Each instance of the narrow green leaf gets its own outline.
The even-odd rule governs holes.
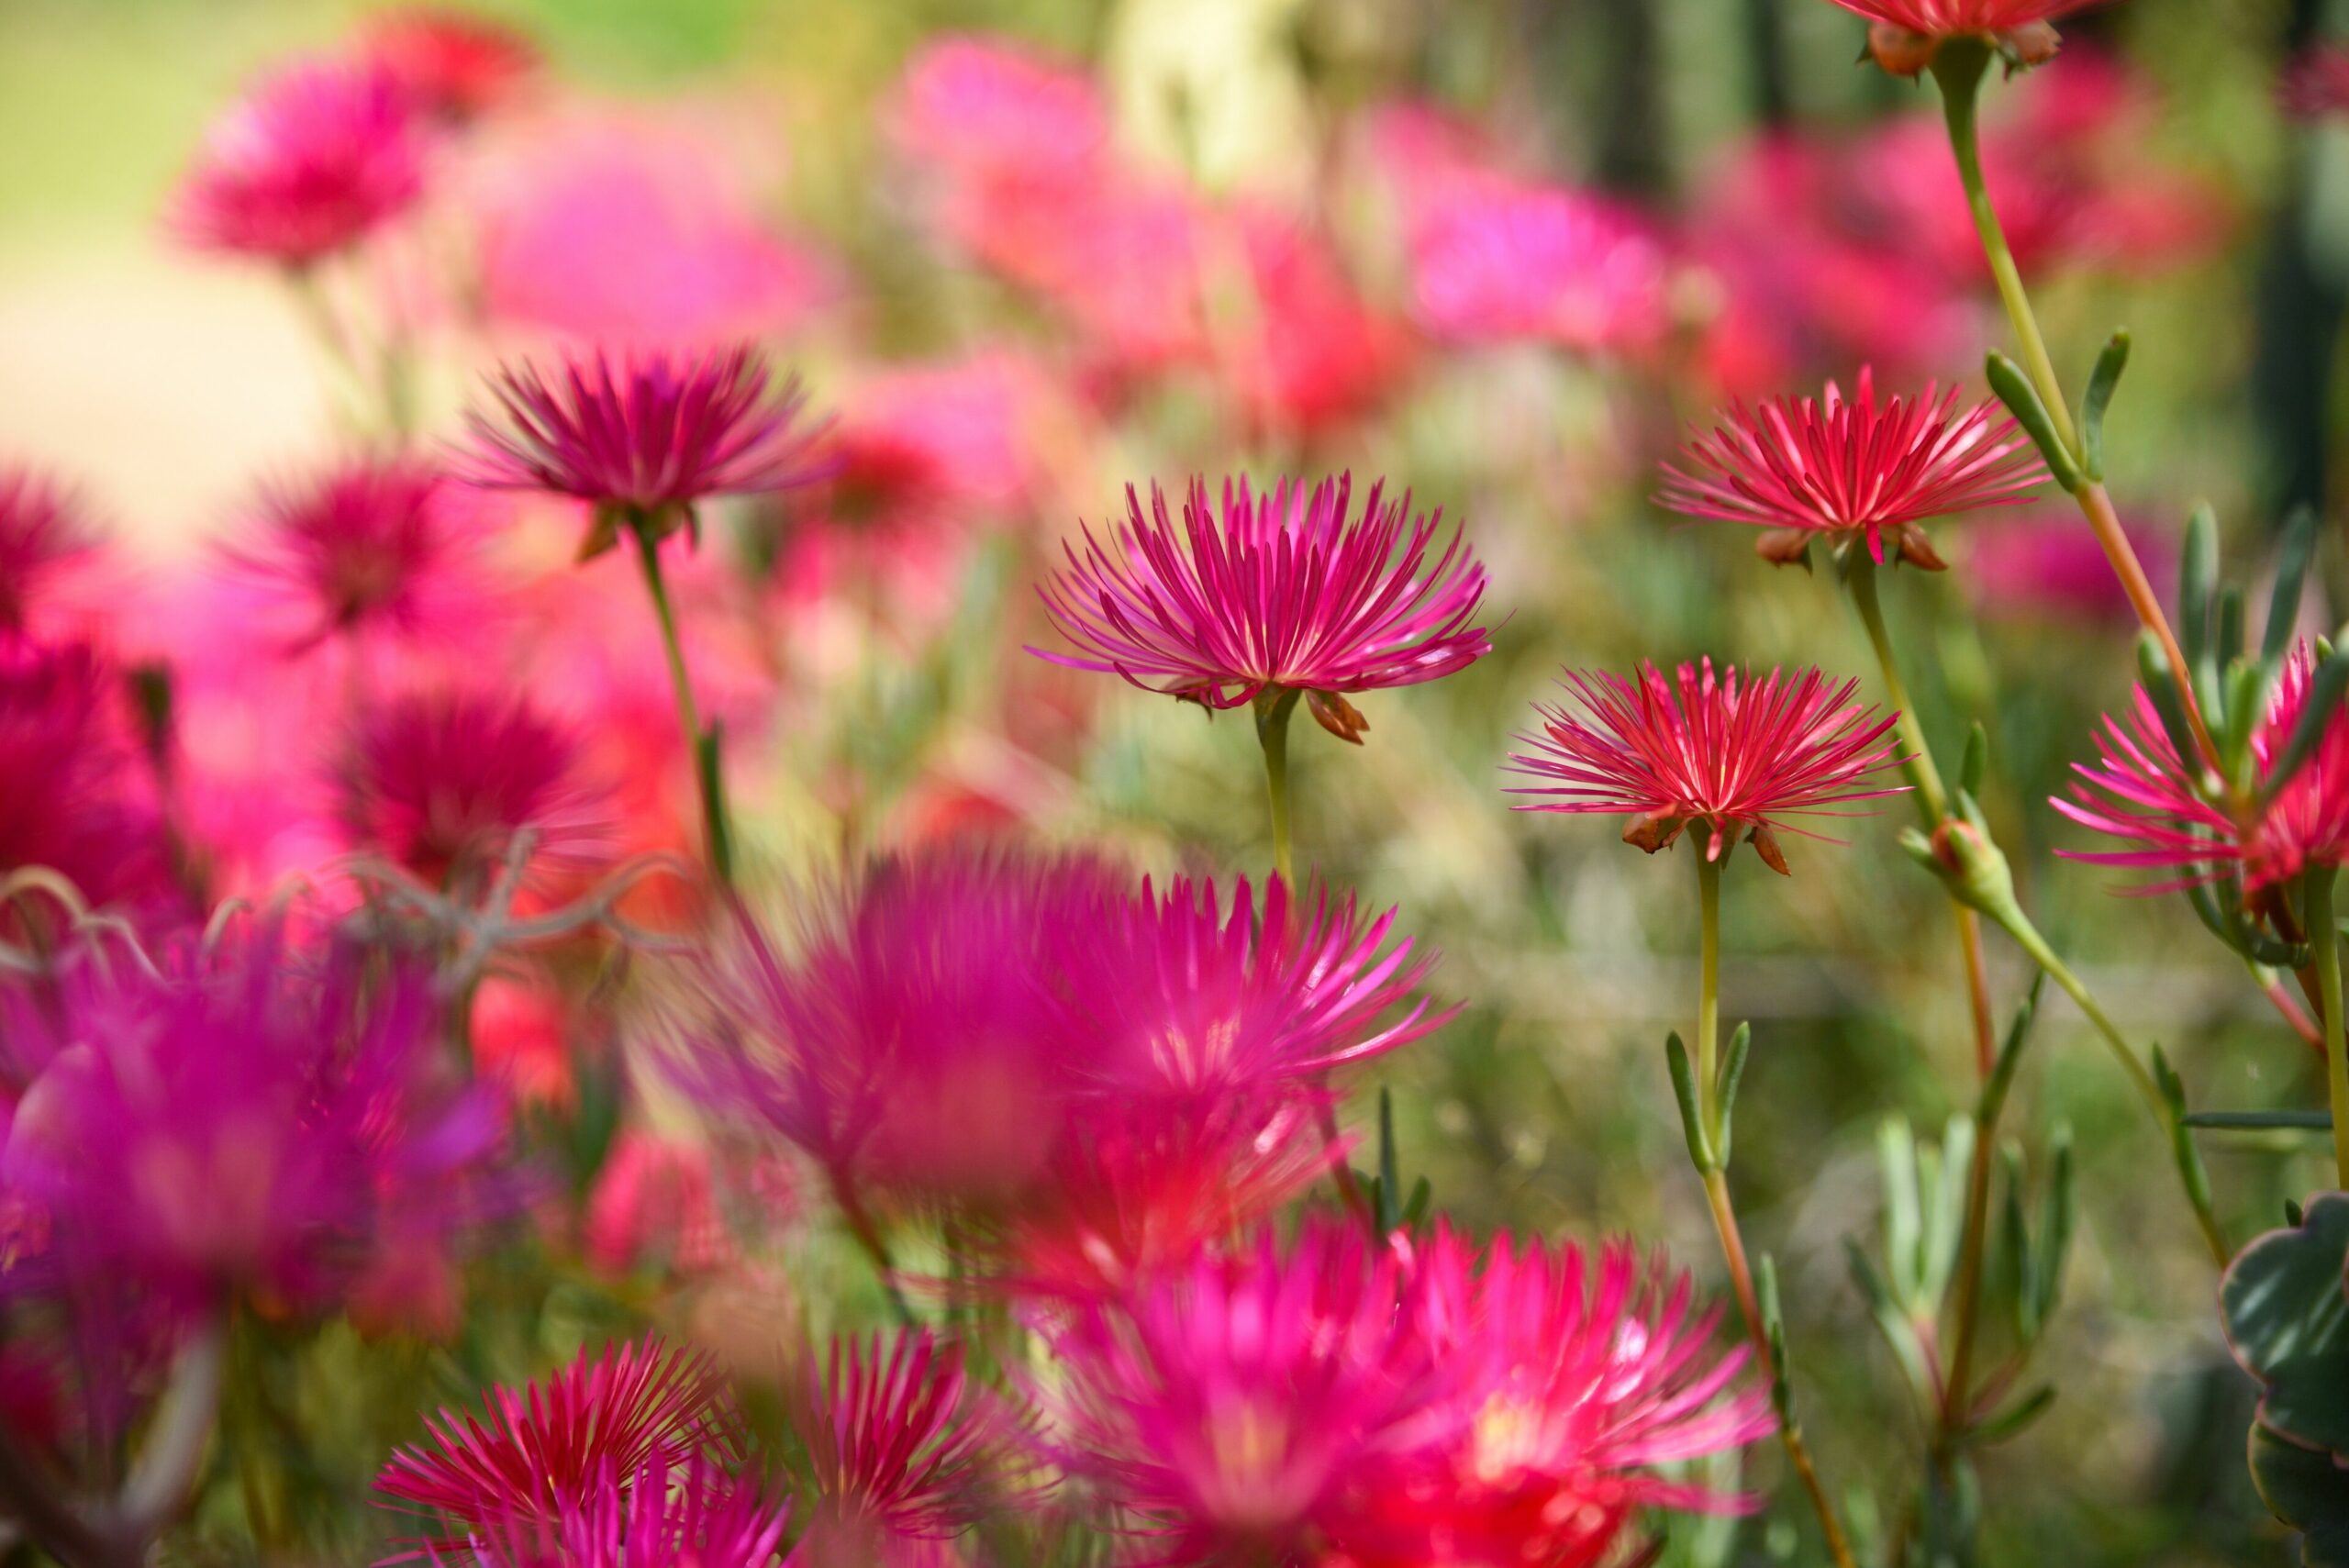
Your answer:
[[[1416,1228],[1424,1222],[1430,1211],[1431,1201],[1431,1185],[1428,1177],[1422,1175],[1416,1180],[1402,1213],[1403,1223],[1408,1227]]]
[[[2243,657],[2246,651],[2246,610],[2243,591],[2237,585],[2224,585],[2219,591],[2215,599],[2216,625],[2211,652],[2222,670]]]
[[[2330,1112],[2322,1110],[2267,1110],[2260,1111],[2208,1111],[2187,1115],[2184,1125],[2198,1129],[2240,1131],[2307,1131],[2329,1133],[2332,1126]]]
[[[1668,1070],[1683,1123],[1686,1142],[1692,1162],[1700,1173],[1709,1173],[1718,1168],[1704,1127],[1693,1069],[1687,1050],[1675,1031],[1668,1036],[1665,1049]]]
[[[2050,1181],[2043,1201],[2034,1265],[2034,1317],[2042,1330],[2052,1318],[2060,1298],[2076,1215],[2075,1162],[2068,1129],[2058,1129],[2054,1143]]]
[[[1988,759],[1988,739],[1985,726],[1978,719],[1970,727],[1960,771],[1960,786],[1967,795],[1979,797],[1986,776]]]
[[[1970,1428],[1965,1435],[1965,1440],[1971,1446],[1985,1447],[2009,1440],[2022,1432],[2046,1412],[2055,1400],[2057,1391],[2051,1385],[2042,1385],[2010,1406]]]
[[[2182,651],[2191,670],[2199,672],[2208,662],[2212,601],[2219,568],[2218,523],[2214,509],[2206,502],[2197,506],[2189,517],[2180,564],[2178,634]]]
[[[1985,1125],[1995,1126],[1999,1118],[2043,994],[2046,979],[2045,970],[2035,970],[2028,994],[2013,1017],[1994,1067],[1980,1096],[1977,1118]]]
[[[1766,1370],[1771,1381],[1771,1396],[1774,1408],[1782,1425],[1793,1424],[1790,1380],[1787,1372],[1785,1329],[1775,1257],[1765,1251],[1757,1260],[1756,1296],[1771,1364]]]
[[[2165,735],[2179,758],[2190,760],[2198,755],[2198,747],[2165,654],[2151,632],[2142,632],[2138,639],[2137,651],[2141,684],[2159,717]]]
[[[2019,367],[2004,354],[1994,351],[1987,357],[1986,374],[1990,387],[2039,449],[2055,482],[2068,493],[2076,494],[2085,484],[2075,459],[2057,434],[2048,409]]]
[[[1924,1229],[1914,1134],[1904,1118],[1893,1115],[1879,1124],[1878,1155],[1885,1198],[1885,1255],[1893,1281],[1905,1299],[1913,1300],[1921,1276],[1920,1240]]]
[[[2314,508],[2303,506],[2296,509],[2287,523],[2277,560],[2277,573],[2262,643],[2262,662],[2272,666],[2278,665],[2289,650],[2297,626],[2306,578],[2312,561],[2318,537],[2318,518]]]
[[[1847,1264],[1856,1288],[1865,1299],[1883,1338],[1920,1397],[1929,1400],[1934,1397],[1932,1374],[1912,1322],[1896,1299],[1887,1281],[1859,1244],[1847,1237],[1844,1241]]]
[[[1378,1151],[1376,1220],[1381,1237],[1392,1235],[1400,1224],[1400,1197],[1391,1091],[1383,1084],[1379,1092],[1378,1118],[1379,1147]]]
[[[2087,479],[2100,482],[2104,476],[2104,424],[2115,392],[2130,357],[2131,339],[2127,329],[2115,331],[2099,355],[2085,395],[2081,420],[2083,464]]]
[[[1733,1111],[1750,1051],[1751,1025],[1742,1021],[1732,1033],[1720,1084],[1718,1158],[1721,1168],[1727,1169],[1731,1162]]]

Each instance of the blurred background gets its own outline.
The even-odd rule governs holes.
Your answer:
[[[1300,725],[1294,748],[1301,855],[1444,953],[1435,987],[1467,1014],[1358,1084],[1394,1091],[1402,1162],[1463,1224],[1661,1238],[1708,1279],[1719,1271],[1664,1079],[1661,1042],[1695,1010],[1694,899],[1684,864],[1632,854],[1607,821],[1510,815],[1498,764],[1559,669],[1698,655],[1875,677],[1831,580],[1761,563],[1745,529],[1680,525],[1650,505],[1655,462],[1715,406],[1875,372],[1885,391],[1965,383],[2004,335],[1948,165],[1935,95],[1857,65],[1864,26],[1820,0],[540,0],[480,8],[536,41],[546,63],[518,103],[473,130],[390,274],[337,280],[415,328],[422,428],[443,436],[496,356],[568,337],[755,335],[837,416],[849,466],[828,492],[729,515],[710,550],[755,564],[764,585],[750,614],[704,632],[773,680],[771,717],[746,741],[740,806],[770,865],[987,825],[1118,845],[1152,870],[1255,871],[1269,859],[1250,725],[1042,664],[1031,585],[1080,521],[1115,520],[1127,483],[1352,470],[1459,519],[1492,572],[1496,654],[1452,680],[1360,699],[1373,728],[1359,752]],[[2072,19],[2060,63],[1991,93],[1990,176],[2067,376],[2121,323],[2138,350],[2112,428],[2112,489],[2158,576],[2195,502],[2216,504],[2235,571],[2254,580],[2293,506],[2337,511],[2338,328],[2349,274],[2349,124],[2293,108],[2286,80],[2334,19],[2318,0],[2124,0]],[[350,399],[279,277],[176,247],[161,215],[207,123],[271,61],[345,39],[370,8],[320,0],[5,0],[0,50],[0,447],[74,475],[136,562],[166,572],[236,529],[257,479],[348,439]],[[1843,1258],[1880,1225],[1876,1151],[1888,1116],[1931,1138],[1972,1092],[1968,1029],[1942,893],[1895,849],[1896,809],[1791,850],[1791,882],[1744,858],[1728,881],[1727,1011],[1755,1028],[1734,1174],[1753,1242],[1781,1261],[1808,1430],[1865,1534],[1890,1532],[1923,1437]],[[2052,1003],[2008,1127],[2036,1162],[2067,1129],[2081,1165],[2080,1220],[2044,1424],[1985,1462],[1986,1562],[2188,1563],[2282,1561],[2241,1463],[2250,1395],[2216,1336],[2211,1276],[2155,1133],[2075,1012]],[[1897,573],[1889,605],[1924,723],[1948,757],[1977,719],[1992,739],[1991,815],[2036,917],[2135,1039],[2162,1043],[2200,1108],[2321,1105],[2318,1066],[2179,901],[2117,896],[2126,876],[2055,859],[2083,838],[2045,806],[2132,679],[2130,616],[2077,517],[2056,506],[1939,527],[1949,574]],[[2221,1215],[2240,1241],[2323,1176],[2314,1141],[2209,1140]],[[582,635],[637,607],[617,557],[582,571]],[[397,269],[454,250],[464,284],[435,297]],[[2024,966],[1992,940],[2000,1013],[2021,997]],[[1739,1549],[1765,1561],[1793,1538],[1766,1521]],[[2334,623],[2349,580],[2337,547],[2323,562]]]

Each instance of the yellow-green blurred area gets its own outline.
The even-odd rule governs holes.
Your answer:
[[[1292,464],[1379,474],[1459,518],[1493,572],[1494,655],[1447,682],[1359,698],[1373,729],[1360,752],[1299,724],[1294,745],[1300,854],[1442,952],[1436,991],[1469,1004],[1463,1019],[1358,1079],[1346,1121],[1366,1135],[1377,1087],[1393,1092],[1401,1165],[1462,1225],[1660,1239],[1710,1283],[1720,1271],[1665,1075],[1663,1040],[1696,1009],[1696,884],[1687,854],[1641,856],[1609,819],[1511,814],[1499,764],[1559,668],[1717,657],[1817,665],[1879,684],[1832,573],[1764,566],[1746,529],[1668,519],[1652,506],[1653,465],[1707,395],[1693,381],[1637,384],[1607,362],[1523,345],[1425,357],[1406,392],[1341,432],[1239,445],[1181,395],[1138,399],[1063,477],[1055,514],[1011,520],[1035,542],[985,557],[959,599],[985,639],[972,647],[863,650],[807,733],[776,740],[775,793],[740,803],[764,851],[804,860],[828,831],[808,805],[845,757],[883,803],[948,745],[992,746],[991,673],[1052,633],[1030,614],[1030,580],[1061,533],[1114,513],[1123,484]],[[829,407],[839,373],[1020,335],[1025,317],[938,264],[907,209],[875,117],[908,57],[945,30],[997,32],[1096,66],[1130,150],[1210,189],[1310,194],[1328,128],[1380,101],[1423,98],[1483,123],[1555,178],[1606,187],[1672,221],[1696,211],[1731,155],[1756,135],[1851,131],[1892,116],[1938,117],[1935,95],[1854,64],[1863,27],[1822,0],[1054,0],[1000,6],[850,0],[519,0],[484,7],[540,41],[553,94],[722,108],[745,167],[782,167],[775,217],[836,259],[856,303],[776,347]],[[272,276],[174,248],[160,215],[206,122],[269,61],[345,39],[364,6],[242,0],[0,0],[0,451],[75,474],[119,532],[161,557],[193,553],[261,473],[328,440],[316,353]],[[2072,29],[2144,73],[2157,105],[2145,155],[2195,171],[2228,206],[2222,246],[2159,273],[2083,268],[2035,285],[2058,362],[2075,385],[2114,326],[2132,328],[2137,350],[2111,424],[2111,484],[2132,527],[2172,553],[2194,502],[2217,505],[2232,572],[2259,595],[2286,506],[2338,495],[2334,341],[2349,271],[2349,166],[2336,129],[2294,124],[2275,102],[2282,62],[2336,19],[2290,0],[2119,0]],[[1932,1139],[1974,1092],[1962,967],[1943,894],[1895,847],[1909,807],[1896,800],[1828,841],[1789,841],[1790,881],[1740,853],[1727,880],[1724,1016],[1754,1026],[1732,1173],[1753,1245],[1778,1260],[1805,1427],[1878,1562],[1899,1531],[1925,1436],[1846,1265],[1845,1239],[1878,1244],[1878,1151],[1887,1117]],[[2058,1392],[2039,1426],[1980,1457],[1985,1563],[2232,1564],[2286,1560],[2243,1471],[2252,1390],[2225,1355],[2211,1307],[2214,1282],[2160,1136],[2076,1010],[2052,995],[2006,1125],[2035,1182],[2065,1136],[2080,1172],[2079,1224],[2060,1319],[2030,1373]],[[1992,762],[1984,805],[2033,914],[2143,1051],[2158,1041],[2200,1108],[2321,1106],[2321,1070],[2180,899],[2117,896],[2132,876],[2056,858],[2088,840],[2045,805],[2135,678],[2131,626],[2078,613],[1973,614],[1960,520],[1938,527],[1957,573],[1892,574],[1886,594],[1920,717],[1948,766],[1980,722]],[[1268,862],[1259,758],[1248,720],[1116,687],[1081,758],[1040,775],[1041,836],[1116,843],[1150,867],[1252,873]],[[2281,1222],[2284,1201],[2328,1180],[2316,1140],[2213,1135],[2204,1144],[2221,1217],[2237,1241]],[[1799,1506],[1782,1485],[1763,1522],[1675,1539],[1673,1563],[1787,1561]],[[1991,986],[2002,1019],[2025,994],[2027,964],[1994,934]],[[2349,608],[2338,523],[2327,528],[2321,626]],[[1985,310],[1982,338],[1940,372],[1973,387],[2004,323]],[[466,373],[436,386],[433,424],[451,430]],[[1757,1448],[1753,1474],[1773,1486],[1781,1459]],[[380,1434],[340,1432],[356,1457]]]

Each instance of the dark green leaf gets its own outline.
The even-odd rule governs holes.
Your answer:
[[[2113,396],[2130,356],[2131,335],[2124,329],[2114,332],[2097,360],[2084,400],[2081,422],[2083,465],[2087,479],[2100,481],[2104,476],[2104,424]]]
[[[1719,1141],[1718,1157],[1720,1167],[1725,1169],[1731,1164],[1732,1143],[1732,1118],[1737,1096],[1746,1065],[1751,1043],[1751,1029],[1748,1023],[1741,1022],[1732,1034],[1721,1076],[1719,1097]]]
[[[2038,448],[2056,483],[2067,492],[2076,494],[2085,484],[2074,457],[2057,434],[2046,406],[2018,366],[2003,354],[1993,351],[1987,359],[1986,373],[1990,387]]]
[[[2274,668],[2288,652],[2297,626],[2306,577],[2312,560],[2318,536],[2318,519],[2314,509],[2304,506],[2295,510],[2285,528],[2277,561],[2277,573],[2262,643],[2262,662]]]
[[[2197,507],[2189,518],[2180,565],[2179,594],[2180,621],[2178,630],[2181,651],[2193,672],[2203,672],[2208,665],[2212,596],[2220,566],[2216,514],[2207,502]]]
[[[1703,1121],[1694,1073],[1686,1048],[1675,1031],[1668,1035],[1666,1045],[1667,1066],[1683,1124],[1686,1142],[1692,1162],[1699,1172],[1709,1173],[1717,1168]]]

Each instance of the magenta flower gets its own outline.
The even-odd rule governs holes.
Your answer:
[[[867,1561],[874,1548],[912,1540],[944,1540],[959,1535],[985,1516],[1002,1490],[1001,1450],[1011,1418],[985,1385],[967,1375],[962,1346],[941,1343],[927,1329],[908,1329],[860,1340],[835,1339],[820,1386],[811,1372],[802,1391],[803,1430],[819,1502],[809,1537],[818,1562]]]
[[[2077,765],[2072,799],[2055,798],[2050,804],[2078,823],[2136,846],[2120,851],[2061,851],[2065,857],[2099,864],[2178,871],[2182,876],[2135,891],[2160,893],[2234,874],[2253,892],[2291,880],[2311,866],[2337,866],[2349,857],[2349,715],[2333,714],[2310,757],[2280,784],[2275,773],[2309,701],[2314,658],[2303,642],[2288,658],[2266,713],[2254,727],[2249,742],[2256,773],[2254,803],[2239,816],[2199,786],[2200,769],[2183,763],[2149,697],[2140,686],[2125,717],[2107,717],[2096,740],[2099,763]]]
[[[406,696],[364,709],[333,773],[337,817],[353,847],[375,851],[434,887],[492,876],[525,831],[534,836],[535,851],[575,859],[591,849],[599,833],[594,797],[579,778],[579,744],[568,732],[541,717],[520,699],[446,694]]]
[[[125,968],[66,989],[38,1043],[14,1038],[11,1051],[42,1060],[10,1129],[0,1180],[39,1207],[67,1263],[135,1280],[159,1298],[194,1308],[239,1294],[279,1310],[317,1307],[352,1282],[382,1244],[438,1245],[511,1207],[513,1183],[493,1173],[504,1148],[504,1114],[486,1088],[447,1089],[440,1072],[438,1015],[422,976],[395,971],[384,977],[351,949],[297,953],[273,932],[158,979]]]
[[[263,258],[298,270],[352,246],[413,206],[424,188],[425,140],[409,95],[389,72],[373,65],[304,61],[273,74],[209,129],[198,160],[176,196],[172,226],[192,247]]]
[[[1161,897],[1146,882],[1138,898],[1118,900],[1095,922],[1068,925],[1060,933],[1073,944],[1063,959],[1077,1037],[1093,1043],[1089,1072],[1113,1100],[1142,1099],[1198,1112],[1232,1104],[1268,1107],[1296,1085],[1422,1038],[1457,1015],[1413,995],[1435,963],[1407,937],[1391,942],[1397,911],[1365,919],[1351,897],[1319,889],[1301,901],[1276,874],[1265,882],[1261,912],[1246,878],[1232,884],[1227,915],[1214,884],[1177,878]]]
[[[1567,1568],[1607,1562],[1638,1514],[1648,1509],[1742,1510],[1744,1500],[1658,1475],[1655,1469],[1739,1448],[1776,1429],[1765,1383],[1749,1374],[1750,1349],[1713,1350],[1720,1307],[1698,1311],[1688,1278],[1643,1262],[1630,1244],[1609,1245],[1593,1260],[1571,1242],[1556,1249],[1501,1237],[1481,1249],[1442,1225],[1418,1250],[1408,1303],[1415,1329],[1434,1358],[1459,1370],[1467,1418],[1448,1440],[1395,1464],[1387,1484],[1372,1488],[1372,1521],[1361,1527],[1375,1561],[1423,1562],[1438,1554],[1470,1562],[1538,1562]]]
[[[574,497],[596,507],[596,520],[580,555],[585,559],[614,547],[621,526],[646,527],[656,539],[681,527],[695,530],[696,503],[714,495],[787,490],[821,477],[829,471],[813,454],[815,436],[795,426],[802,400],[795,382],[770,396],[770,371],[751,348],[698,355],[652,351],[572,358],[551,382],[529,362],[504,367],[490,385],[503,419],[474,411],[467,416],[475,444],[462,478],[484,488],[537,491]]]
[[[1833,685],[1819,671],[1773,672],[1758,683],[1742,681],[1733,667],[1718,674],[1709,660],[1681,664],[1672,678],[1643,661],[1633,681],[1608,673],[1567,672],[1564,684],[1582,711],[1535,704],[1544,722],[1542,734],[1519,737],[1533,750],[1512,755],[1510,770],[1545,782],[1509,792],[1543,797],[1520,809],[1630,815],[1624,840],[1653,854],[1693,827],[1704,830],[1706,860],[1717,862],[1743,838],[1782,875],[1787,870],[1776,836],[1780,830],[1815,838],[1788,817],[1854,815],[1837,806],[1905,792],[1909,785],[1882,784],[1878,776],[1901,762],[1892,732],[1898,717],[1853,706],[1857,681]]]
[[[0,874],[26,866],[43,866],[65,875],[92,902],[132,901],[161,889],[168,862],[161,817],[135,746],[120,677],[85,646],[46,647],[0,632]]]
[[[366,22],[362,48],[365,57],[390,76],[413,101],[439,118],[462,125],[506,103],[540,65],[538,52],[526,37],[482,16],[454,7],[420,6],[381,14]]]
[[[52,478],[38,471],[17,466],[0,467],[0,636],[27,633],[53,584],[95,555],[98,543],[79,499]]]
[[[413,459],[359,459],[344,461],[309,476],[269,484],[260,495],[260,528],[228,550],[229,560],[285,605],[295,618],[291,651],[303,653],[337,636],[365,637],[379,633],[406,642],[427,642],[452,629],[467,607],[459,584],[474,552],[452,519],[444,481],[434,467]]]
[[[627,1500],[615,1495],[615,1477],[703,1473],[702,1462],[733,1460],[742,1448],[741,1423],[709,1358],[685,1355],[650,1339],[595,1354],[584,1349],[567,1368],[521,1388],[492,1388],[481,1419],[444,1410],[425,1421],[428,1441],[397,1450],[378,1475],[373,1488],[401,1507],[439,1519],[454,1545],[467,1529],[557,1526],[596,1506]]]
[[[1958,389],[1942,397],[1932,383],[1914,401],[1895,397],[1878,406],[1871,371],[1862,371],[1856,401],[1848,401],[1831,380],[1821,398],[1781,396],[1751,412],[1738,404],[1710,438],[1697,437],[1682,450],[1686,467],[1667,463],[1658,504],[1686,515],[1723,519],[1770,529],[1756,545],[1764,558],[1783,562],[1799,559],[1815,538],[1834,545],[1863,539],[1872,559],[1883,562],[1887,531],[1898,556],[1932,571],[1945,566],[1916,525],[1933,517],[1982,507],[2021,504],[2048,475],[2035,448],[1994,401],[1956,417]]]
[[[1087,1306],[1049,1331],[1060,1382],[1041,1394],[1061,1463],[1127,1513],[1150,1541],[1150,1560],[1173,1564],[1314,1562],[1328,1541],[1344,1541],[1380,1464],[1442,1440],[1459,1420],[1451,1378],[1399,1307],[1404,1276],[1392,1254],[1374,1254],[1355,1225],[1309,1220],[1292,1248],[1279,1249],[1269,1240],[1232,1260],[1205,1255],[1181,1273],[1142,1284],[1127,1302]]]
[[[1068,565],[1039,591],[1048,613],[1084,656],[1030,651],[1064,667],[1115,673],[1140,687],[1219,708],[1243,706],[1268,691],[1304,691],[1316,719],[1340,739],[1357,742],[1368,725],[1344,695],[1433,680],[1464,668],[1491,650],[1485,628],[1473,626],[1486,574],[1455,533],[1431,562],[1442,514],[1409,516],[1409,498],[1382,506],[1383,485],[1373,485],[1361,516],[1352,516],[1350,475],[1312,487],[1284,479],[1270,493],[1253,495],[1246,480],[1226,481],[1220,513],[1212,506],[1203,480],[1191,482],[1178,535],[1163,492],[1153,484],[1149,518],[1131,486],[1114,555],[1085,531],[1085,556],[1064,544]]]
[[[1409,239],[1418,315],[1433,333],[1453,341],[1484,342],[1533,339],[1587,352],[1634,350],[1655,343],[1667,325],[1668,258],[1655,232],[1631,211],[1585,193],[1495,179],[1471,183],[1419,219]]]
[[[681,1463],[656,1451],[631,1473],[607,1463],[578,1495],[565,1498],[553,1513],[490,1518],[461,1539],[429,1542],[420,1554],[438,1566],[490,1568],[643,1568],[662,1564],[690,1564],[692,1568],[763,1568],[801,1559],[782,1550],[791,1514],[789,1498],[756,1474],[734,1475],[717,1459],[698,1452]]]
[[[1869,51],[1887,72],[1913,78],[1931,65],[1941,46],[1953,39],[1976,38],[1998,49],[2014,66],[2032,66],[2052,59],[2061,46],[2052,22],[2099,0],[1831,0],[1834,4],[1870,21]]]

